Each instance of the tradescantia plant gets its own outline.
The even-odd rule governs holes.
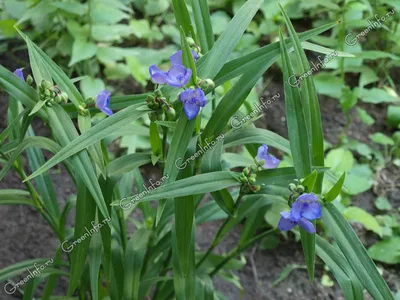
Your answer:
[[[240,263],[237,259],[249,247],[277,231],[299,230],[310,282],[314,277],[315,255],[319,256],[333,272],[346,299],[363,299],[364,289],[375,299],[394,299],[393,295],[352,228],[332,202],[342,191],[345,174],[337,180],[324,164],[323,134],[318,100],[312,76],[306,77],[299,87],[290,85],[288,79],[294,75],[305,74],[310,68],[301,43],[334,27],[337,23],[329,24],[300,34],[296,33],[285,11],[281,9],[290,37],[286,39],[280,31],[280,41],[230,61],[231,53],[260,7],[262,0],[248,0],[237,13],[219,39],[215,42],[206,1],[192,0],[194,25],[184,0],[172,0],[175,18],[181,29],[181,51],[171,54],[171,68],[163,71],[154,65],[148,68],[156,89],[142,95],[112,96],[107,89],[88,99],[84,99],[72,80],[37,46],[25,34],[19,32],[27,44],[33,78],[23,70],[12,72],[0,66],[0,86],[10,95],[9,126],[0,134],[1,180],[11,168],[18,172],[28,191],[11,190],[0,191],[0,204],[21,204],[33,206],[45,219],[57,235],[60,243],[54,257],[31,260],[10,266],[0,271],[0,279],[6,282],[6,293],[22,292],[25,299],[32,299],[39,283],[46,282],[41,299],[51,299],[59,276],[68,276],[67,299],[225,299],[223,295],[213,289],[212,278],[218,276],[232,281],[228,274]],[[289,140],[267,130],[257,128],[253,125],[254,115],[247,119],[239,109],[261,76],[280,58],[282,63]],[[133,131],[144,127],[149,134],[150,148],[142,152],[132,151],[113,160],[106,146],[126,130]],[[76,185],[78,195],[59,207],[49,169],[62,162]],[[196,247],[196,225],[215,219],[224,219],[208,249],[199,251]],[[215,255],[214,250],[227,234],[242,221],[244,226],[236,247],[224,255]],[[270,205],[279,202],[286,204],[277,227],[266,230],[260,225]],[[156,164],[162,169],[162,178],[145,185],[139,168],[150,163]],[[222,155],[242,144],[255,160],[227,161]],[[50,127],[53,139],[36,136],[30,124],[35,115]],[[267,152],[271,147],[293,156],[293,166],[279,167],[280,160]],[[135,221],[136,229],[132,235],[127,232],[126,224],[134,208],[142,212],[144,222]],[[221,99],[215,98],[213,90],[231,79],[235,84]],[[318,235],[320,224],[334,237],[331,243]],[[66,218],[75,207],[75,224],[73,228],[66,227]],[[19,283],[11,279],[28,270],[33,275]],[[334,186],[326,194],[322,194],[323,180],[330,180]],[[31,176],[27,173],[20,155],[26,150]],[[231,119],[239,117],[248,121],[233,127]],[[53,157],[46,162],[41,149],[54,153]],[[212,105],[211,117],[204,116],[202,109]],[[31,272],[38,264],[43,271],[37,276]],[[296,62],[298,73],[293,71],[291,54]],[[201,202],[209,192],[212,198],[205,203]],[[131,194],[132,186],[136,186],[136,195]],[[149,201],[157,202],[156,210]],[[95,115],[104,114],[100,121]]]

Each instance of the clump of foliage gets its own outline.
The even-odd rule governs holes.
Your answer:
[[[319,256],[333,273],[346,299],[363,299],[364,289],[375,299],[395,299],[368,253],[345,217],[361,216],[355,207],[343,208],[337,199],[363,186],[356,182],[347,161],[336,162],[337,150],[348,160],[352,152],[341,148],[330,151],[325,161],[323,132],[316,84],[312,76],[305,76],[300,85],[292,85],[290,79],[307,74],[311,68],[303,48],[322,53],[333,50],[305,42],[341,25],[335,21],[297,35],[287,12],[280,5],[275,8],[286,25],[290,37],[285,38],[283,28],[279,28],[279,40],[235,57],[231,55],[259,10],[265,8],[262,0],[237,1],[234,16],[216,40],[207,2],[192,0],[191,13],[184,0],[173,0],[172,4],[181,50],[163,49],[169,55],[149,61],[145,71],[155,86],[142,94],[115,96],[102,84],[85,94],[85,78],[69,79],[75,70],[68,74],[25,34],[14,27],[27,44],[32,76],[22,69],[11,72],[0,65],[0,85],[10,96],[7,128],[0,134],[1,180],[12,168],[17,172],[28,190],[0,190],[0,204],[20,204],[32,206],[41,214],[57,235],[60,244],[53,257],[26,261],[0,270],[0,279],[8,280],[6,293],[22,292],[25,299],[32,299],[38,284],[47,281],[41,298],[50,300],[59,277],[66,276],[70,280],[66,297],[85,299],[146,299],[226,299],[213,288],[212,277],[218,276],[241,287],[233,271],[243,266],[242,253],[256,242],[275,243],[269,237],[291,230],[301,239],[309,279],[314,280],[315,255]],[[98,82],[91,58],[114,56],[120,50],[110,47],[99,57],[100,45],[93,43],[107,37],[96,33],[99,28],[110,27],[112,40],[117,36],[123,37],[128,24],[117,24],[131,11],[119,1],[110,1],[113,13],[101,12],[104,1],[95,0],[85,3],[41,2],[28,9],[19,22],[36,19],[32,12],[44,3],[54,17],[69,18],[65,25],[69,30],[58,41],[73,38],[70,65],[85,65],[88,69],[77,75],[88,74],[93,82]],[[246,100],[261,77],[279,59],[282,67],[289,139],[253,125],[260,112],[246,105]],[[64,164],[78,191],[62,207],[58,203],[49,170],[60,163]],[[215,219],[223,220],[208,249],[201,251],[196,250],[196,226]],[[220,256],[212,252],[238,223],[244,223],[239,240],[231,251]],[[160,166],[162,177],[146,183],[138,168],[150,163]],[[374,135],[373,140],[384,145],[389,155],[398,155],[399,139]],[[52,138],[36,136],[31,124],[36,116],[51,128]],[[161,14],[167,10],[153,11],[152,1],[137,1],[135,5],[149,16]],[[119,139],[127,152],[118,157],[106,148]],[[66,217],[75,209],[75,223],[73,227],[66,226]],[[11,279],[27,270],[32,275],[16,283]],[[28,174],[20,156],[26,150],[31,175]],[[390,210],[388,202],[381,198],[376,203],[378,209]],[[127,52],[119,57],[136,70]],[[233,85],[217,97],[216,90],[226,84]],[[144,220],[132,219],[133,210],[139,210]],[[50,151],[55,155],[46,162],[42,150]],[[270,154],[272,148],[285,156],[281,160]],[[136,231],[128,233],[126,224],[132,220]],[[233,151],[236,146],[245,146],[243,154]],[[329,232],[333,242],[326,240],[322,228]],[[375,257],[380,252],[371,247],[369,253]],[[127,141],[133,136],[142,136],[135,142]],[[157,29],[150,27],[150,31],[157,37]],[[341,51],[337,56],[346,57],[348,53]],[[203,200],[209,192],[212,199]],[[74,84],[80,80],[80,90]],[[157,202],[156,209],[149,201]]]

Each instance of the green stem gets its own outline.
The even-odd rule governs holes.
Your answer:
[[[200,267],[202,264],[212,252],[218,244],[224,235],[222,234],[224,230],[227,225],[234,217],[232,216],[228,216],[228,217],[221,226],[215,236],[211,245],[207,251],[198,262],[196,265],[196,269]],[[240,193],[234,207],[234,211],[233,215],[236,216],[236,211],[242,199],[245,194],[244,193],[241,188]]]
[[[210,277],[214,276],[220,270],[232,259],[248,248],[252,245],[260,240],[266,236],[276,231],[276,229],[271,229],[255,237],[244,244],[243,245],[239,245],[233,250],[229,253],[227,257],[216,266],[209,274]]]

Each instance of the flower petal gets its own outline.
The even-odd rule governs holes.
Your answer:
[[[170,60],[173,65],[183,65],[182,54],[182,50],[179,50],[170,57]],[[191,50],[192,55],[195,61],[198,59],[198,53],[193,50]]]
[[[278,225],[278,229],[282,231],[288,231],[292,229],[296,224],[296,222],[294,222],[283,217],[282,217],[279,222]]]
[[[265,157],[263,158],[265,161],[264,165],[263,166],[264,169],[272,169],[277,168],[280,162],[280,160],[270,155],[265,155]]]
[[[296,220],[300,220],[302,218],[302,214],[303,210],[304,202],[298,200],[298,199],[293,203],[292,207],[291,212],[292,217]]]
[[[188,120],[191,120],[196,117],[200,110],[200,107],[198,105],[188,102],[184,104],[184,111],[188,118]]]
[[[16,69],[13,73],[23,81],[25,81],[25,79],[23,74],[22,69],[18,68],[19,69]]]
[[[109,116],[113,115],[113,114],[112,110],[108,107],[105,107],[101,109],[102,112]]]
[[[283,218],[287,219],[291,219],[291,212],[289,211],[285,211],[280,213]]]
[[[111,93],[110,92],[106,90],[101,90],[103,91],[99,92],[96,98],[96,105],[99,109],[103,109],[103,108],[108,106],[110,99],[110,98]]]
[[[201,88],[197,88],[194,92],[194,95],[196,99],[196,103],[202,107],[203,107],[207,104],[206,97],[204,92]]]
[[[166,84],[167,82],[167,72],[165,72],[159,69],[156,65],[152,65],[149,69],[150,75],[153,82],[159,84]]]
[[[168,72],[167,79],[168,84],[174,87],[179,88],[185,86],[188,82],[192,74],[192,70],[188,69],[181,65],[173,65]]]
[[[184,91],[180,93],[179,97],[181,101],[185,103],[186,102],[191,101],[194,96],[193,94],[194,94],[192,89],[188,89],[184,90]]]
[[[303,217],[309,220],[314,220],[322,217],[322,211],[321,206],[319,202],[315,201],[316,202],[306,203],[305,203],[303,208],[302,217]]]
[[[305,202],[316,201],[318,200],[317,196],[313,193],[307,193],[300,195],[297,199],[297,200]]]
[[[256,157],[258,161],[265,160],[265,155],[266,157],[268,150],[268,146],[264,144],[258,148],[257,157]]]
[[[303,218],[298,221],[299,226],[303,228],[306,231],[310,233],[315,233],[316,231],[315,227],[314,227],[313,223],[308,220],[304,218]]]

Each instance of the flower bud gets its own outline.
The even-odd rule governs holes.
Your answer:
[[[250,165],[250,170],[255,173],[259,170],[258,169],[256,165],[252,165],[251,167]]]
[[[256,182],[256,178],[252,177],[251,176],[248,180],[250,184],[255,184]]]
[[[295,192],[296,189],[296,185],[294,183],[290,183],[288,187],[291,192]]]
[[[61,95],[60,95],[63,101],[66,103],[68,102],[68,97],[67,93],[63,92],[61,92]]]
[[[214,88],[215,86],[214,80],[213,82],[211,79],[206,79],[206,83],[208,84],[208,88]]]
[[[243,170],[243,174],[247,177],[250,173],[250,171],[248,167],[247,167]]]
[[[156,97],[158,98],[163,97],[163,95],[161,91],[161,90],[158,89],[154,91],[155,98]]]
[[[253,186],[252,190],[254,191],[252,192],[256,192],[255,193],[261,190],[261,186]]]
[[[31,75],[28,75],[26,79],[26,82],[29,84],[27,85],[32,85],[33,81],[34,81]]]
[[[96,103],[94,98],[92,97],[88,97],[90,98],[86,98],[84,102],[85,102],[85,104],[89,106],[90,105],[92,105]]]
[[[57,95],[54,99],[55,102],[59,104],[62,102],[62,99],[60,95]]]
[[[52,87],[52,83],[48,81],[44,80],[42,80],[41,85],[42,88],[45,89],[50,89]]]
[[[189,37],[186,38],[186,39],[189,46],[189,47],[193,48],[191,47],[196,47],[196,44],[193,38]]]
[[[305,187],[301,185],[298,185],[296,188],[296,192],[300,193],[298,194],[304,193],[305,189]]]
[[[44,93],[44,96],[49,98],[51,95],[52,95],[50,90],[48,89],[46,89]]]
[[[167,116],[171,118],[174,118],[176,114],[176,113],[173,107],[168,107],[167,111],[166,112]]]
[[[154,113],[149,113],[149,118],[151,122],[153,122],[157,121],[157,114],[153,112]]]

